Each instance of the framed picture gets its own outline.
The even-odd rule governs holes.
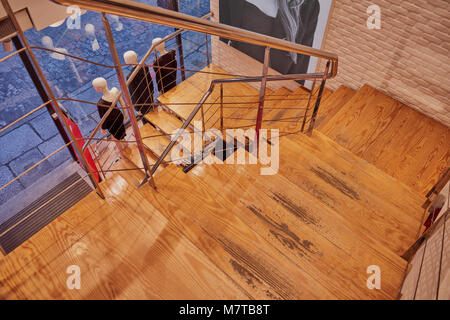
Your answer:
[[[308,46],[320,49],[321,48],[332,3],[332,0],[219,0],[219,21],[222,23]],[[270,67],[282,74],[309,73],[315,72],[318,59],[313,57],[272,49],[270,56]],[[264,59],[264,47],[226,39],[220,39],[228,44],[262,63]],[[300,82],[306,87],[311,87],[312,81]]]

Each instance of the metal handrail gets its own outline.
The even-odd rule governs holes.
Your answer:
[[[217,84],[239,83],[260,82],[265,78],[263,77],[256,77],[252,78],[236,78],[216,79],[212,80],[208,89],[194,109],[183,123],[180,129],[178,129],[177,133],[172,137],[171,141],[153,166],[151,170],[152,174],[154,174],[165,158],[172,149],[177,142],[179,138],[183,135],[184,131],[190,124],[199,111],[203,106],[204,103],[211,94]],[[296,81],[301,80],[305,80],[322,79],[326,76],[326,72],[324,73],[302,74],[295,74],[275,76],[266,76],[264,81],[279,81],[292,80]]]
[[[174,27],[212,35],[218,36],[232,40],[240,41],[271,48],[324,59],[331,61],[330,73],[326,75],[328,79],[336,76],[338,68],[338,56],[332,53],[268,36],[253,32],[247,30],[210,21],[170,10],[128,0],[52,0],[53,2],[64,5],[76,5],[84,9],[121,16],[125,17]]]

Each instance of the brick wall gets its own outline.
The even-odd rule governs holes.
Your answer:
[[[450,97],[450,35],[448,31],[450,27],[450,0],[377,0],[369,1],[335,0],[329,23],[323,49],[338,54],[340,59],[340,69],[337,78],[329,82],[329,88],[334,89],[343,84],[357,90],[366,83],[435,119],[450,127],[450,106],[448,102]],[[366,26],[367,15],[366,10],[370,4],[377,4],[381,9],[381,30],[368,30]]]
[[[357,90],[366,83],[435,119],[450,127],[450,106],[448,102],[450,95],[450,35],[448,31],[450,27],[450,0],[361,0],[357,1],[347,0],[335,0],[322,49],[339,54],[340,66],[338,76],[328,82],[328,88],[333,89],[345,85]],[[368,30],[366,26],[367,15],[366,10],[370,4],[378,4],[381,9],[381,30]],[[229,65],[239,65],[238,60],[242,58],[237,54],[232,58],[231,48],[224,50],[220,44],[213,48],[213,58],[216,53],[216,60],[222,60],[222,56],[226,57]],[[218,0],[211,0],[211,8],[218,20]],[[246,67],[251,71],[258,71],[259,65],[248,64],[243,60]],[[323,66],[319,63],[318,70],[323,70]]]

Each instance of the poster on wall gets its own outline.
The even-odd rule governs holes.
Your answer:
[[[319,49],[321,48],[328,19],[332,4],[332,0],[219,0],[219,19],[221,23],[289,41]],[[282,74],[311,73],[315,72],[318,59],[313,57],[272,49],[270,56],[270,67]],[[233,47],[261,62],[264,60],[264,47],[226,39],[220,39]],[[303,84],[309,88],[313,85],[310,80]]]

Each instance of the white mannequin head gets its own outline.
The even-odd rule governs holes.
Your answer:
[[[138,63],[138,58],[136,52],[135,52],[131,50],[126,52],[125,52],[123,56],[124,58],[125,63],[128,64],[133,65],[137,65]]]
[[[107,83],[106,79],[102,78],[103,77],[99,77],[95,79],[92,82],[93,88],[94,86],[95,91],[103,93],[106,91],[108,91]]]
[[[154,38],[152,41],[152,45],[156,45],[155,50],[161,55],[162,55],[166,54],[165,45],[161,38]]]
[[[100,77],[98,77],[92,81],[92,85],[93,85],[95,91],[102,93],[102,99],[109,102],[113,102],[115,98],[118,93],[118,89],[114,87],[110,91],[108,88],[107,82],[104,78]]]
[[[43,46],[49,49],[58,51],[64,53],[68,53],[68,51],[64,48],[55,48],[54,45],[52,38],[48,36],[44,36],[43,38],[42,36],[41,42]],[[61,54],[59,54],[55,52],[51,52],[50,55],[53,59],[60,60],[65,60],[65,56]]]
[[[44,36],[43,38],[42,36],[41,42],[43,46],[49,49],[54,49],[54,44],[52,38],[48,36]]]
[[[85,32],[90,36],[95,36],[95,27],[94,25],[89,23],[90,24],[86,24],[85,28]]]

